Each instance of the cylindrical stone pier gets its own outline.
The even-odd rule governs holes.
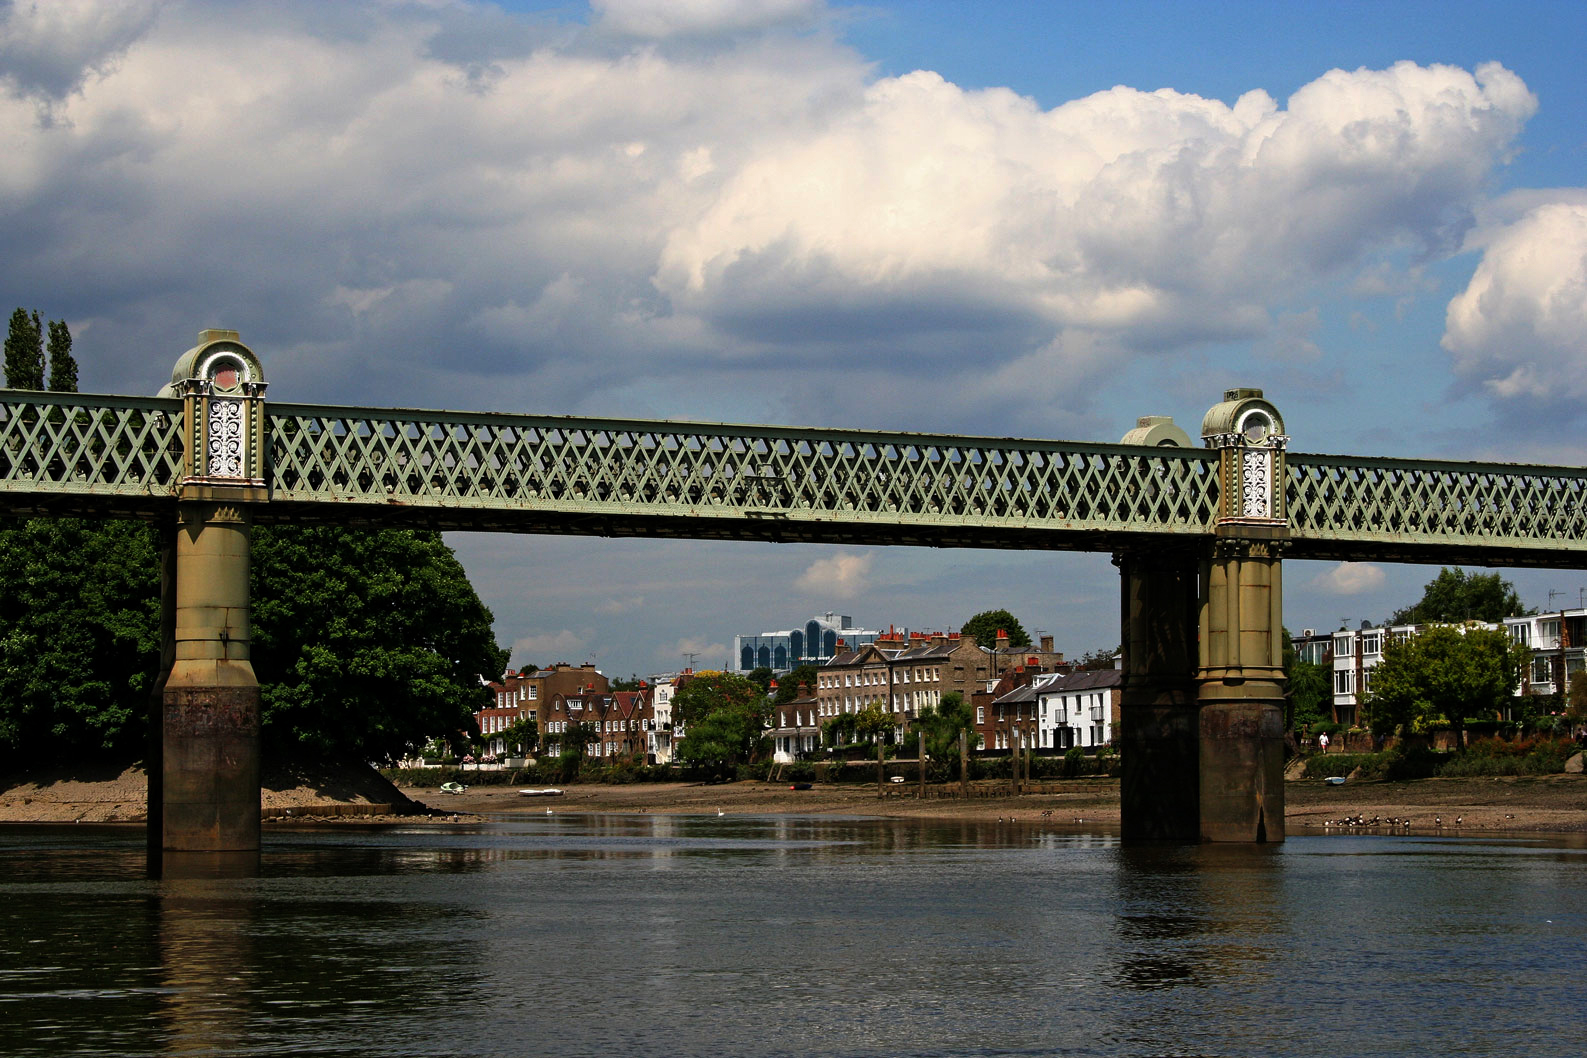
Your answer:
[[[1202,661],[1197,696],[1199,708],[1200,838],[1216,842],[1272,842],[1284,840],[1282,616],[1280,610],[1280,564],[1271,541],[1221,539],[1205,569],[1201,640]]]
[[[1121,627],[1123,631],[1123,669],[1120,728],[1122,837],[1127,842],[1175,841],[1193,842],[1199,839],[1199,781],[1196,618],[1199,603],[1197,550],[1187,548],[1122,552],[1114,557],[1121,573]]]
[[[245,504],[183,503],[177,537],[175,660],[163,691],[163,772],[162,849],[213,852],[257,850],[260,842],[259,762],[259,688],[249,656],[249,514]]]

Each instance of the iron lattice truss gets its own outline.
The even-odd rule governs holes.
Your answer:
[[[151,516],[170,507],[182,472],[182,405],[180,400],[63,393],[0,391],[0,508],[11,514],[51,513],[90,516]]]
[[[1288,458],[1287,499],[1294,553],[1302,557],[1426,561],[1457,561],[1493,565],[1530,565],[1579,568],[1587,551],[1587,468],[1383,459],[1292,454]]]
[[[435,524],[512,530],[758,539],[1106,549],[1121,538],[1149,534],[1202,534],[1213,514],[1216,464],[1208,452],[853,431],[532,416],[503,416],[271,405],[271,504],[306,505],[328,501],[361,509],[379,521],[406,510]]]
[[[1103,551],[1208,537],[1218,501],[1217,455],[1206,450],[855,431],[268,404],[268,502],[257,507],[259,521],[309,521],[503,531],[1032,548]],[[1587,550],[1587,469],[1289,454],[1286,489],[1293,557],[1429,561],[1579,567]],[[6,392],[0,403],[0,505],[7,513],[158,517],[169,510],[182,483],[182,404],[174,399]]]

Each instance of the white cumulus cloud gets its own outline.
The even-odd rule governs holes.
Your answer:
[[[1494,397],[1556,400],[1587,398],[1587,202],[1569,201],[1536,205],[1513,223],[1489,237],[1482,260],[1466,288],[1449,303],[1443,346],[1452,356],[1459,375],[1479,383]]]
[[[834,34],[819,0],[604,0],[586,28],[515,18],[484,5],[362,2],[249,5],[177,0],[150,8],[76,0],[68,7],[12,4],[0,37],[17,53],[51,40],[50,112],[45,122],[30,88],[0,94],[0,191],[18,224],[0,225],[0,251],[20,299],[83,323],[85,387],[140,392],[150,370],[116,353],[133,348],[180,349],[199,326],[234,326],[264,354],[280,399],[941,429],[1043,429],[1122,375],[1134,359],[1239,338],[1281,359],[1316,358],[1308,294],[1319,280],[1456,248],[1536,101],[1517,75],[1496,64],[1326,71],[1282,102],[1256,89],[1231,104],[1179,92],[1118,87],[1047,109],[1007,88],[967,89],[925,69],[884,79]],[[911,367],[963,367],[945,400],[940,376]]]
[[[1386,572],[1380,567],[1371,563],[1341,562],[1331,569],[1317,575],[1310,581],[1310,586],[1325,593],[1344,596],[1364,594],[1382,589],[1386,582]]]
[[[808,594],[847,599],[855,597],[867,589],[874,556],[873,552],[858,553],[842,553],[815,561],[795,580],[795,587]]]

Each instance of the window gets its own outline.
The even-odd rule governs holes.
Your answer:
[[[1382,653],[1382,633],[1378,631],[1362,632],[1362,647],[1364,656],[1376,656]]]
[[[976,721],[977,725],[983,725],[985,722],[985,710],[984,706],[978,706],[976,712]]]
[[[538,696],[538,685],[530,685],[528,688],[528,700],[533,701],[537,700]]]
[[[1508,631],[1511,639],[1515,642],[1524,645],[1529,644],[1529,626],[1526,624],[1517,624],[1508,626]]]
[[[1551,658],[1544,656],[1535,656],[1532,660],[1532,668],[1531,683],[1552,683],[1553,677]]]
[[[1355,652],[1354,634],[1341,632],[1334,636],[1334,653],[1336,657],[1347,656],[1354,656]]]
[[[1558,618],[1542,620],[1539,625],[1540,635],[1540,646],[1547,648],[1558,648],[1561,630],[1561,622]]]
[[[1346,695],[1354,693],[1354,671],[1349,669],[1341,669],[1334,672],[1335,693]]]

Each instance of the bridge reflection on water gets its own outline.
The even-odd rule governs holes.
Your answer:
[[[1332,1054],[1576,1054],[1586,985],[1587,853],[1580,841],[1301,837],[1282,845],[1121,846],[1115,834],[1039,825],[796,817],[568,816],[472,825],[270,831],[256,878],[143,879],[142,842],[134,832],[83,828],[0,828],[0,1053],[19,1058],[67,1054],[591,1055]]]

